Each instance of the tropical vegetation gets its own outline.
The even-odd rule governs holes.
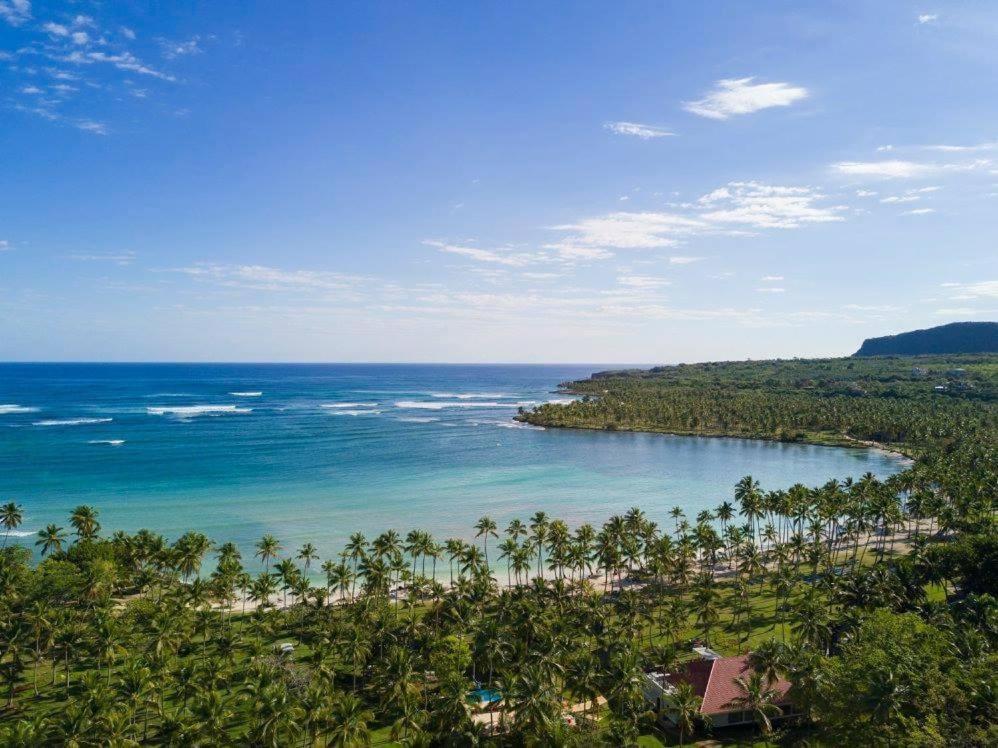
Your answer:
[[[288,547],[270,534],[248,549],[191,531],[171,541],[152,531],[104,533],[97,508],[78,506],[65,525],[49,524],[28,544],[16,534],[28,510],[13,500],[0,505],[0,745],[296,745],[587,746],[685,742],[711,729],[687,688],[676,694],[677,725],[664,727],[641,695],[643,670],[676,668],[699,643],[728,654],[751,652],[752,674],[740,679],[737,703],[757,720],[759,740],[808,745],[998,745],[998,623],[994,361],[962,359],[964,390],[916,392],[922,379],[878,379],[892,364],[863,358],[852,379],[866,394],[838,393],[842,363],[809,391],[787,384],[825,365],[819,362],[701,367],[682,372],[620,374],[591,380],[592,394],[581,404],[537,411],[544,420],[615,418],[616,424],[667,429],[694,402],[702,423],[775,433],[828,413],[839,419],[833,432],[864,440],[886,433],[917,458],[894,476],[832,479],[819,486],[763,486],[747,475],[713,508],[689,517],[681,506],[657,517],[636,508],[597,525],[571,526],[542,512],[507,522],[484,516],[464,538],[440,539],[423,530],[351,536],[345,548]],[[788,678],[796,708],[791,719],[773,701],[776,678]]]

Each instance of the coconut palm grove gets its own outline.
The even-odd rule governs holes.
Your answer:
[[[25,539],[16,533],[28,508],[11,501],[2,505],[0,568],[0,745],[505,746],[681,745],[709,739],[729,745],[985,746],[998,744],[998,529],[996,525],[998,356],[967,355],[718,363],[603,373],[562,387],[581,399],[522,412],[519,418],[543,425],[749,437],[892,449],[912,459],[892,477],[831,476],[821,485],[767,486],[747,474],[710,510],[689,517],[680,506],[655,516],[637,506],[598,525],[571,526],[540,508],[503,526],[485,515],[461,538],[436,537],[419,529],[388,529],[373,538],[354,533],[345,548],[290,547],[269,533],[249,549],[191,530],[179,537],[104,531],[99,506],[78,506],[67,519]],[[727,673],[725,683],[698,684],[695,672]]]

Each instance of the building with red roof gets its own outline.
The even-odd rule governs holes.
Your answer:
[[[740,699],[746,695],[736,679],[748,680],[754,672],[747,655],[724,657],[706,648],[696,648],[700,658],[686,662],[674,672],[646,672],[643,690],[646,699],[660,715],[671,722],[676,722],[670,716],[670,698],[679,684],[687,682],[701,699],[700,713],[710,718],[713,726],[720,727],[746,724],[754,721],[753,713],[741,706]],[[789,697],[791,685],[787,680],[780,678],[769,686],[777,694],[772,702],[783,710],[782,718],[793,713],[793,706]]]

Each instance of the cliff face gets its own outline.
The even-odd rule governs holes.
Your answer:
[[[998,352],[998,322],[958,322],[927,329],[880,337],[866,339],[854,356],[947,354]]]

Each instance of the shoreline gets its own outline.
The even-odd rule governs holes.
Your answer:
[[[718,433],[683,431],[646,427],[616,426],[612,428],[596,426],[578,425],[568,426],[529,420],[526,415],[517,414],[512,420],[543,428],[614,433],[644,433],[680,437],[692,437],[712,439],[727,439],[749,441],[763,441],[772,443],[861,450],[870,449],[914,463],[914,457],[900,450],[900,445],[890,445],[868,440],[860,440],[845,435],[841,436],[842,441],[819,441],[810,439],[800,440],[781,440],[771,436],[759,435]]]

